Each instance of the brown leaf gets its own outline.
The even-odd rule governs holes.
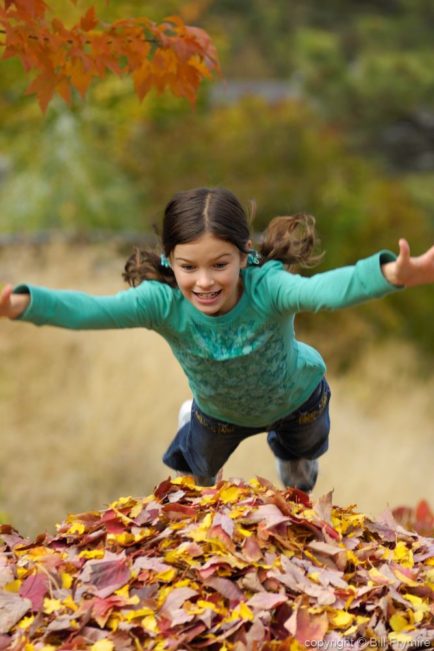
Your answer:
[[[30,599],[20,597],[19,595],[13,593],[0,590],[0,633],[8,633],[11,629],[32,607],[32,603]]]

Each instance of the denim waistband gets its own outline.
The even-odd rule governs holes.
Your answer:
[[[330,390],[327,382],[324,377],[313,392],[305,402],[293,412],[284,417],[279,419],[268,425],[264,425],[257,427],[246,427],[218,420],[203,413],[199,408],[195,402],[193,402],[192,417],[196,419],[200,424],[216,434],[229,434],[246,432],[253,433],[258,433],[271,430],[280,423],[292,418],[300,424],[307,424],[316,420],[323,412],[327,406],[330,396]]]

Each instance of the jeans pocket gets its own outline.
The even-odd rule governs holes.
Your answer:
[[[309,424],[314,422],[319,418],[326,408],[330,399],[331,393],[329,386],[324,377],[317,388],[306,402],[293,414],[297,416],[298,423],[301,425]]]

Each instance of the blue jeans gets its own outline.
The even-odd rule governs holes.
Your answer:
[[[324,377],[309,398],[296,410],[287,416],[265,427],[243,427],[215,419],[203,413],[193,400],[191,420],[179,430],[163,457],[164,463],[172,469],[197,476],[214,477],[243,439],[267,430],[267,441],[274,455],[282,460],[293,460],[303,458],[314,459],[325,453],[328,448],[328,437],[330,429],[329,408],[330,388]]]

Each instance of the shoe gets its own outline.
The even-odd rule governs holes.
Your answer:
[[[191,420],[191,416],[192,400],[187,400],[181,405],[178,416],[178,430],[180,429]]]
[[[279,476],[284,486],[297,488],[305,492],[310,492],[314,488],[318,475],[318,462],[315,458],[311,460],[303,458],[294,460],[283,460],[276,457],[277,468]]]

